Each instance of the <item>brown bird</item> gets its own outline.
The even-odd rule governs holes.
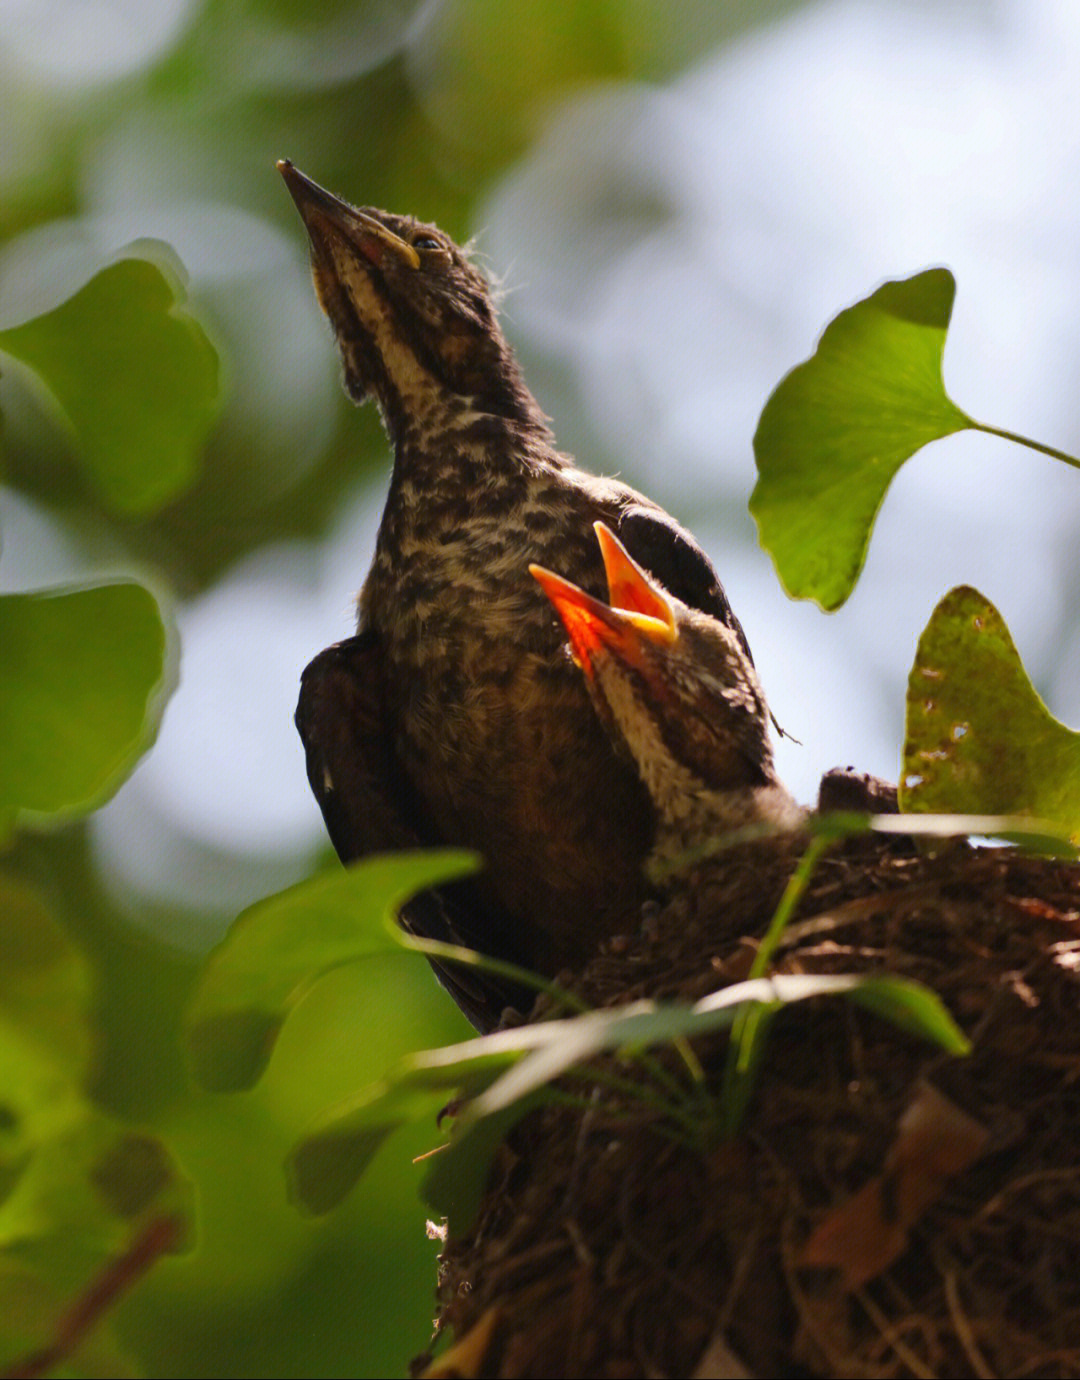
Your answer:
[[[349,396],[378,403],[394,452],[393,470],[373,562],[359,597],[358,634],[318,655],[304,673],[297,717],[312,786],[336,849],[345,862],[378,849],[416,844],[455,844],[480,849],[487,863],[482,876],[413,903],[402,918],[416,933],[455,939],[548,976],[584,961],[604,935],[624,926],[648,891],[640,865],[652,846],[653,808],[632,764],[612,749],[579,675],[566,657],[553,611],[527,570],[529,560],[557,567],[588,591],[601,592],[604,574],[591,524],[601,518],[667,590],[726,626],[749,660],[745,639],[709,561],[692,537],[658,506],[617,480],[590,476],[560,452],[499,325],[492,289],[466,254],[435,226],[370,208],[354,208],[319,187],[286,161],[278,165],[310,235],[315,292],[334,329]],[[444,970],[439,974],[475,1025],[489,1028],[512,993],[481,976]]]
[[[807,816],[776,776],[769,734],[770,715],[760,683],[742,640],[729,625],[671,596],[632,559],[624,546],[601,521],[595,524],[608,582],[608,603],[598,600],[567,579],[535,564],[529,568],[554,606],[566,630],[573,659],[581,671],[596,710],[612,738],[630,752],[657,812],[657,833],[644,870],[656,884],[677,875],[677,861],[716,836],[763,822],[783,830],[797,829]]]

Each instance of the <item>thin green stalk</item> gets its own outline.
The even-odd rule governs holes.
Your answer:
[[[732,1027],[720,1099],[720,1123],[729,1135],[737,1129],[749,1098],[755,1064],[761,1057],[762,1045],[774,1012],[761,1003],[751,1002],[739,1010]],[[834,836],[828,831],[812,838],[787,884],[748,974],[751,979],[765,976],[783,934],[821,856],[834,841]]]
[[[552,982],[518,965],[480,953],[464,947],[437,940],[422,938],[397,929],[396,936],[403,947],[422,953],[426,956],[443,959],[503,977],[536,991],[548,994],[563,1007],[581,1015],[590,1009],[586,1002]]]
[[[821,833],[813,837],[788,882],[756,955],[748,976],[752,979],[764,976],[774,953],[790,920],[791,916],[805,889],[820,857],[835,840],[829,833]]]
[[[1016,443],[1061,461],[1073,467],[1080,469],[1080,460],[1073,457],[1057,449],[1010,431],[985,424],[969,419],[972,429]]]

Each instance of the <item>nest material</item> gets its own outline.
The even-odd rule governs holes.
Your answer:
[[[862,839],[822,859],[779,956],[778,970],[795,973],[878,971],[920,980],[937,992],[974,1045],[970,1057],[956,1058],[845,1001],[819,1000],[784,1011],[776,1021],[741,1133],[695,1145],[676,1137],[646,1100],[585,1083],[586,1106],[548,1105],[520,1122],[500,1149],[477,1220],[447,1242],[441,1261],[439,1326],[485,1342],[444,1371],[497,1376],[1080,1376],[1080,866],[957,844],[932,857],[901,844]],[[759,846],[706,867],[633,938],[611,941],[573,985],[595,1006],[647,997],[692,1000],[744,975],[791,866]],[[719,1088],[727,1042],[718,1038],[695,1045],[711,1089]],[[620,1065],[620,1079],[647,1078],[636,1066]]]

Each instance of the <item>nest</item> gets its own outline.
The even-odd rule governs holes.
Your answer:
[[[952,845],[933,857],[901,843],[862,839],[825,855],[787,934],[777,967],[791,973],[882,971],[924,982],[938,994],[974,1045],[969,1057],[954,1057],[850,1003],[823,998],[781,1013],[739,1135],[692,1144],[673,1135],[652,1106],[598,1081],[580,1106],[548,1105],[520,1121],[497,1153],[479,1215],[467,1230],[449,1236],[441,1259],[439,1324],[459,1340],[431,1373],[503,1376],[1080,1376],[1080,867],[1000,849]],[[612,940],[572,984],[595,1006],[643,997],[690,1000],[745,976],[790,867],[790,858],[763,859],[760,846],[702,869],[667,906],[646,916],[641,935]],[[719,1088],[727,1042],[719,1038],[694,1045],[711,1089]],[[621,1081],[643,1076],[636,1065],[619,1067]]]

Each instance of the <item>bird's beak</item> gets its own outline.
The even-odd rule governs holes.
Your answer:
[[[286,159],[281,159],[276,165],[304,221],[315,248],[320,248],[319,240],[328,234],[351,242],[373,265],[382,266],[388,255],[413,270],[419,269],[421,261],[417,251],[373,216],[350,205],[317,184]]]
[[[590,676],[593,669],[592,657],[600,650],[622,640],[626,633],[610,608],[571,582],[539,565],[530,564],[529,570],[553,605],[566,630],[575,662]]]
[[[642,644],[646,641],[668,646],[674,641],[674,621],[670,625],[652,614],[633,609],[614,608],[592,597],[578,586],[545,568],[532,564],[528,568],[553,605],[566,630],[574,660],[587,675],[593,675],[598,654],[608,653],[621,662],[633,665],[640,665]]]
[[[674,612],[671,605],[644,570],[635,562],[615,535],[602,521],[596,521],[594,527],[601,552],[609,589],[609,603],[613,609],[642,616],[634,620],[640,631],[656,642],[670,644],[676,640],[677,630]]]

